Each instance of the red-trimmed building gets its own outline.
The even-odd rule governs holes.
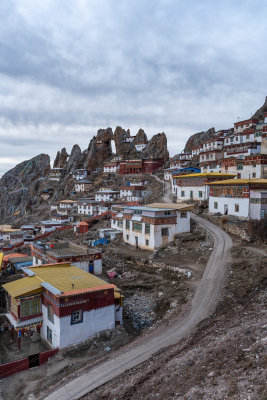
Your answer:
[[[89,272],[97,275],[102,273],[102,256],[101,252],[97,249],[90,249],[85,246],[70,242],[61,243],[41,242],[36,242],[32,244],[33,266],[47,264],[67,262],[80,268],[87,272]],[[81,223],[83,227],[85,223],[88,226],[86,222]]]
[[[124,175],[125,174],[135,174],[148,173],[152,173],[163,165],[163,159],[137,159],[135,160],[129,160],[121,161],[120,164],[120,168],[119,173]]]
[[[101,331],[114,328],[116,324],[122,324],[122,311],[123,299],[115,285],[106,282],[72,265],[66,264],[53,264],[23,269],[26,277],[3,285],[8,295],[8,311],[7,316],[12,326],[18,332],[18,342],[26,334],[40,333],[41,339],[45,341],[53,348],[62,348],[80,343],[94,336]]]

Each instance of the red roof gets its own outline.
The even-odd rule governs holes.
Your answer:
[[[83,221],[79,223],[78,226],[88,226],[88,223],[84,221]]]
[[[9,261],[10,258],[24,257],[28,257],[28,255],[27,254],[17,253],[10,253],[12,254],[8,254],[3,257],[3,262],[5,262]]]

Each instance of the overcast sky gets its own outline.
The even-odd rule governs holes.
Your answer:
[[[57,0],[0,0],[0,13],[0,173],[11,168],[17,163],[43,152],[54,158],[56,151],[65,146],[70,153],[73,144],[78,143],[84,150],[98,128],[122,126],[130,129],[133,134],[142,127],[149,136],[163,131],[167,134],[170,153],[174,155],[183,149],[186,140],[193,133],[210,128],[222,129],[231,127],[238,117],[245,119],[261,106],[266,96],[267,68],[266,46],[267,30],[267,2],[263,0],[216,0]]]

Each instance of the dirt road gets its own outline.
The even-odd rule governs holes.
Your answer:
[[[217,226],[199,217],[192,215],[192,219],[198,223],[212,234],[214,238],[214,247],[199,285],[192,302],[190,311],[180,319],[158,329],[152,333],[130,344],[127,348],[123,348],[115,355],[111,355],[110,359],[98,365],[79,377],[74,379],[46,397],[47,400],[65,400],[78,399],[88,393],[126,371],[142,363],[157,354],[163,351],[168,347],[179,342],[183,338],[195,330],[199,322],[208,317],[214,310],[219,299],[223,285],[227,262],[232,244],[231,238],[222,230]]]
[[[163,190],[163,196],[162,198],[163,202],[168,203],[172,203],[172,198],[171,183],[169,181],[161,180],[158,176],[154,175],[152,176],[158,181],[162,183],[163,187],[162,192]]]

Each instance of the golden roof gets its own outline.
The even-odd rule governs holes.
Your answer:
[[[40,283],[47,282],[55,288],[62,292],[63,295],[71,295],[88,292],[116,288],[116,286],[108,283],[92,274],[86,272],[77,267],[67,263],[63,263],[59,264],[52,264],[27,268],[36,274],[33,276],[23,278],[3,285],[6,291],[13,297],[17,297],[26,294],[44,290]]]
[[[209,185],[229,185],[248,184],[260,184],[267,185],[267,179],[259,178],[256,178],[252,179],[230,179],[221,181],[211,182],[207,184]]]
[[[216,173],[208,172],[210,173],[203,173],[185,174],[183,175],[175,174],[172,176],[176,178],[178,177],[180,178],[203,177],[232,177],[236,176],[236,174],[232,174]]]
[[[40,292],[42,291],[42,287],[40,286],[41,280],[34,276],[32,277],[27,277],[19,279],[15,281],[4,284],[3,287],[12,297],[18,297],[22,295],[30,294]]]
[[[145,206],[146,207],[157,208],[162,209],[166,209],[183,210],[190,210],[194,208],[194,205],[190,205],[185,203],[152,203]]]

